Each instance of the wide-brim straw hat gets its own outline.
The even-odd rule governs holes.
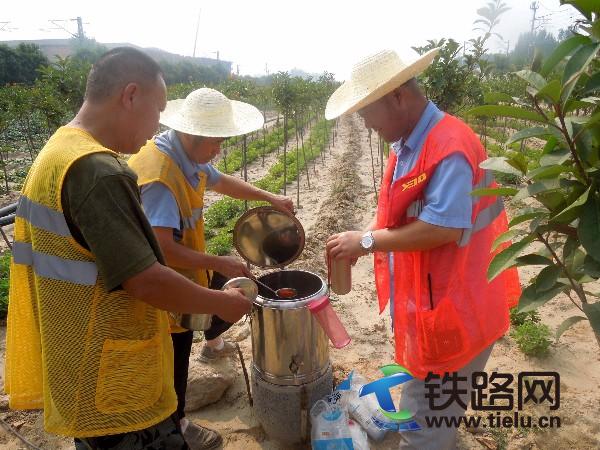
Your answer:
[[[210,137],[228,137],[246,134],[261,128],[264,123],[264,118],[261,112],[255,107],[247,103],[231,100],[218,91],[208,88],[201,88],[192,92],[184,99],[170,100],[161,115],[160,123],[177,131],[192,135]]]
[[[407,63],[401,60],[399,56],[393,50],[385,50],[368,57],[354,65],[351,73],[350,80],[346,81],[332,94],[327,103],[325,113],[326,119],[333,119],[345,113],[353,113],[374,102],[424,71],[432,62],[439,51],[440,47],[430,50],[418,58]]]

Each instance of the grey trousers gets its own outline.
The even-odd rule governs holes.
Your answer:
[[[424,380],[414,379],[404,383],[400,403],[400,409],[407,409],[412,412],[415,420],[420,426],[422,430],[401,432],[400,450],[451,450],[456,448],[457,428],[443,426],[439,428],[429,428],[425,420],[425,416],[432,417],[436,416],[461,417],[465,415],[465,411],[459,403],[454,400],[445,410],[430,410],[429,401],[425,394],[431,390],[426,388]],[[459,377],[467,377],[466,382],[458,382],[457,388],[467,392],[458,395],[468,407],[471,395],[471,376],[473,372],[483,371],[492,350],[494,344],[491,344],[464,367],[457,372]],[[442,384],[440,379],[433,379],[426,384],[436,383],[439,387],[435,389],[435,393],[441,396],[435,400],[435,405],[443,405],[451,397],[450,393],[444,394],[442,389],[449,389],[451,383]]]

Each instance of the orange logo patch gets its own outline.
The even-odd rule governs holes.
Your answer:
[[[427,179],[427,177],[426,173],[425,173],[420,174],[420,175],[405,183],[403,183],[402,187],[403,187],[402,191],[404,191],[408,189],[413,188]]]

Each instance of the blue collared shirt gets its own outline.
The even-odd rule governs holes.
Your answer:
[[[454,153],[443,159],[437,167],[424,191],[424,202],[421,210],[412,212],[421,221],[435,225],[452,228],[471,228],[472,200],[471,196],[473,175],[470,165],[461,153]],[[397,154],[397,161],[394,173],[393,182],[411,171],[417,161],[428,134],[445,115],[433,102],[429,101],[419,120],[406,141],[402,139],[391,144],[391,149]],[[393,277],[393,254],[390,252],[390,313],[393,321],[393,294],[394,290]]]
[[[181,223],[179,209],[174,195],[163,183],[155,182],[143,186],[141,190],[141,198],[143,207],[151,226],[172,228],[180,231]],[[199,172],[206,173],[206,187],[209,188],[215,185],[221,177],[221,173],[211,164],[202,164],[191,161],[185,152],[177,135],[174,130],[169,130],[158,135],[154,139],[158,149],[170,157],[181,170],[189,184],[196,189],[200,180]]]

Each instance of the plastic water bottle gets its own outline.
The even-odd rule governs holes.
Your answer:
[[[378,423],[383,424],[390,421],[381,413],[377,399],[374,394],[369,394],[359,398],[359,391],[362,386],[368,383],[366,379],[354,372],[352,380],[350,392],[348,394],[348,411],[351,417],[359,423],[365,430],[370,438],[377,442],[381,441],[385,436],[387,429],[379,427]]]

